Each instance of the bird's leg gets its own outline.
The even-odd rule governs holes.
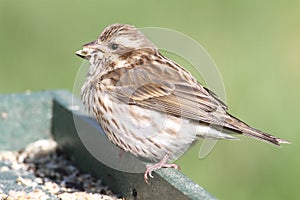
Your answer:
[[[147,184],[149,184],[148,181],[148,176],[152,178],[153,178],[152,172],[155,170],[162,168],[171,168],[180,169],[180,167],[176,164],[169,164],[167,163],[169,156],[169,154],[166,154],[162,159],[162,160],[155,164],[151,165],[146,165],[146,170],[144,175],[144,179]]]

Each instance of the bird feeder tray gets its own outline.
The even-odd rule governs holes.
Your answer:
[[[30,143],[40,139],[54,138],[58,144],[58,147],[64,151],[72,160],[77,167],[83,172],[92,174],[95,177],[101,179],[104,184],[108,185],[114,193],[119,194],[127,199],[200,199],[215,199],[214,197],[197,184],[177,170],[164,168],[153,172],[154,179],[149,178],[149,184],[145,183],[142,173],[133,173],[117,169],[100,161],[86,147],[85,143],[87,142],[94,147],[96,154],[103,155],[114,164],[128,165],[133,167],[145,165],[145,164],[133,156],[125,152],[121,155],[117,153],[120,150],[108,140],[103,131],[99,126],[97,122],[90,118],[82,108],[81,102],[69,92],[65,90],[56,90],[22,94],[14,94],[0,95],[0,151],[7,150],[20,150]],[[3,172],[0,172],[0,185],[4,185],[1,191],[5,191]],[[85,134],[84,140],[78,133],[78,129]]]

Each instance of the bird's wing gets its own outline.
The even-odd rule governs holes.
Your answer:
[[[139,65],[125,71],[124,68],[118,68],[106,75],[103,79],[113,78],[114,85],[109,87],[110,93],[120,101],[124,103],[135,105],[148,109],[155,110],[177,116],[181,116],[193,120],[197,120],[222,126],[226,117],[226,105],[216,97],[216,95],[205,88],[193,78],[192,78],[188,72],[178,66],[172,67],[163,64],[155,63],[144,63],[143,65]]]
[[[100,81],[109,82],[106,89],[113,96],[120,101],[127,104],[136,105],[148,109],[154,110],[176,116],[180,116],[192,120],[199,121],[213,125],[217,128],[224,127],[224,131],[230,131],[227,133],[240,133],[278,146],[282,143],[289,143],[289,142],[258,130],[253,128],[236,118],[227,113],[227,107],[222,101],[218,99],[216,95],[204,87],[193,78],[188,72],[177,65],[174,66],[156,62],[150,62],[127,67],[116,68],[112,71],[101,77]]]

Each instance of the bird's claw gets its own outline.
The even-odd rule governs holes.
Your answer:
[[[148,179],[148,175],[150,178],[154,178],[154,176],[152,174],[153,171],[161,168],[169,168],[180,169],[180,167],[178,165],[174,164],[163,164],[159,163],[157,164],[151,165],[147,165],[146,168],[146,170],[144,174],[144,179],[147,184],[149,184]]]

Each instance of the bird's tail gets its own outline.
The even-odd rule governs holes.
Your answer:
[[[241,133],[242,134],[255,139],[259,140],[276,145],[276,146],[280,146],[280,144],[287,143],[285,144],[290,144],[290,142],[283,139],[278,138],[269,134],[256,129],[251,127],[245,123],[238,119],[230,115],[230,117],[226,119],[225,126],[226,127],[230,129],[232,129]]]

